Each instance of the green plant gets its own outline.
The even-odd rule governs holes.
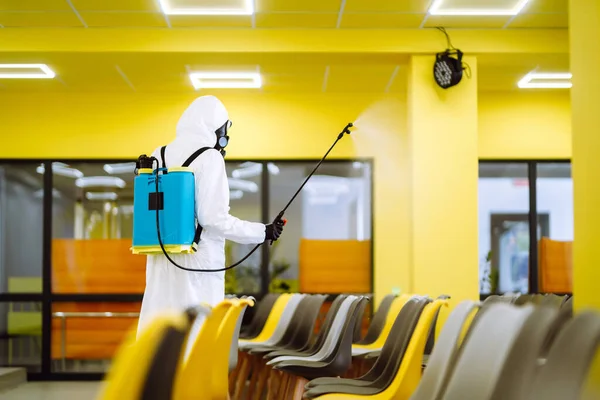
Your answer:
[[[236,274],[234,270],[230,269],[225,272],[225,292],[229,294],[235,294],[238,290],[238,284]],[[232,250],[231,243],[227,241],[225,245],[225,265],[227,266],[231,264],[232,254]]]
[[[225,291],[230,294],[241,293],[256,293],[260,291],[260,283],[259,268],[251,265],[242,265],[233,269],[227,270],[225,274]],[[298,282],[294,279],[286,279],[280,278],[291,268],[291,264],[284,258],[274,260],[277,248],[280,246],[281,240],[275,242],[269,249],[269,261],[270,277],[269,292],[286,293],[298,291]],[[230,266],[233,262],[232,255],[232,243],[227,241],[225,245],[225,264]]]
[[[270,277],[269,292],[286,293],[298,291],[297,284],[297,280],[280,278],[287,271],[291,268],[291,264],[285,259],[274,260],[275,253],[281,242],[281,239],[273,244],[270,250],[269,259]]]

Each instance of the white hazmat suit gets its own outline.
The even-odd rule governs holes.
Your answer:
[[[229,188],[223,156],[216,150],[207,150],[195,159],[190,166],[194,170],[196,191],[195,196],[196,218],[203,229],[197,253],[181,255],[169,255],[175,262],[183,267],[197,269],[219,269],[225,266],[225,257],[224,248],[226,239],[243,244],[258,244],[265,240],[265,224],[244,221],[229,215]],[[204,302],[213,306],[224,299],[224,272],[191,272],[179,269],[170,263],[164,255],[156,255],[147,257],[146,284],[138,327],[138,335],[155,315],[165,311],[182,311],[187,308]],[[203,96],[196,99],[184,112],[177,125],[175,140],[167,146],[165,154],[166,167],[179,167],[197,150],[204,147],[215,147],[217,139],[215,131],[229,120],[228,113],[223,104],[214,96]],[[160,160],[160,147],[154,151],[153,156]]]

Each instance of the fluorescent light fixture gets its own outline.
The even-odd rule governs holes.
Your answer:
[[[314,176],[313,180],[308,182],[305,187],[307,194],[314,196],[337,196],[346,194],[350,192],[349,182],[348,178],[328,176],[320,175],[322,176]]]
[[[112,175],[119,174],[125,174],[134,173],[135,168],[137,163],[133,162],[129,163],[106,164],[105,164],[103,168],[105,172]]]
[[[234,200],[238,200],[242,198],[244,193],[242,190],[230,190],[230,199]]]
[[[268,163],[267,166],[267,168],[270,174],[273,175],[278,175],[280,171],[278,167],[273,163]]]
[[[159,3],[164,14],[169,15],[250,15],[254,14],[254,4],[253,0],[242,0],[243,4],[242,7],[236,8],[224,8],[202,7],[176,7],[171,4],[177,0],[159,0]]]
[[[54,174],[62,176],[76,179],[81,178],[85,175],[80,170],[72,168],[66,164],[58,162],[54,162],[52,165],[52,170]],[[36,168],[36,172],[39,174],[45,174],[45,168],[43,164]]]
[[[189,75],[192,84],[196,90],[203,89],[215,89],[219,88],[224,89],[229,89],[258,88],[262,87],[262,79],[260,73],[256,72],[191,72]]]
[[[44,192],[43,188],[38,190],[34,192],[34,197],[39,199],[43,198]],[[56,189],[54,189],[53,188],[52,193],[53,198],[61,198],[61,193]]]
[[[258,163],[251,163],[253,164],[247,166],[243,168],[236,169],[232,171],[232,177],[235,178],[245,178],[254,177],[260,175],[262,171],[262,164]]]
[[[428,11],[429,15],[461,16],[514,16],[520,13],[530,0],[517,0],[515,5],[509,8],[492,8],[470,7],[444,7],[444,4],[448,4],[448,0],[434,0]],[[471,0],[475,3],[480,3],[480,0]]]
[[[262,164],[254,162],[246,162],[242,164],[241,163],[240,168],[233,170],[231,174],[233,178],[241,179],[259,176],[262,172]],[[267,163],[267,169],[271,175],[278,175],[280,171],[278,167],[273,163]]]
[[[122,214],[124,214],[128,215],[133,214],[133,205],[123,205],[119,207],[120,209]]]
[[[572,87],[572,73],[540,73],[530,72],[521,79],[517,84],[519,88],[524,89],[568,89]]]
[[[0,79],[52,79],[57,75],[45,64],[0,64]],[[40,71],[28,71],[38,69]],[[25,70],[21,72],[17,72],[20,70]]]
[[[361,169],[363,167],[363,163],[361,162],[353,162],[352,165],[353,169]]]
[[[228,181],[230,190],[242,190],[242,191],[254,193],[258,192],[258,186],[255,182],[244,180],[233,178],[229,178]]]
[[[122,179],[117,177],[97,176],[89,177],[80,178],[75,181],[75,185],[80,188],[97,187],[110,187],[123,188],[126,186],[126,182]]]
[[[86,198],[93,201],[95,200],[110,201],[114,201],[118,199],[118,194],[114,192],[87,192],[86,194]]]
[[[309,197],[309,204],[314,205],[333,205],[337,203],[338,201],[338,197],[334,195],[330,196],[313,196]]]

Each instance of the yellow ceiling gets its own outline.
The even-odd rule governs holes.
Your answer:
[[[511,29],[534,28],[566,28],[568,24],[568,0],[532,0],[518,16],[467,17],[453,16],[427,16],[430,0],[255,0],[256,16],[211,16],[163,15],[157,0],[1,0],[0,5],[0,25],[6,28],[69,27],[111,28],[117,27],[140,28],[195,28],[218,27],[261,28],[350,28],[367,29],[386,28],[411,29],[444,26],[451,28],[506,28]],[[183,6],[191,4],[213,6],[224,0],[170,0],[170,4]],[[518,0],[497,0],[497,4],[505,4],[508,9]],[[228,0],[227,5],[239,4],[244,0]],[[466,3],[478,4],[474,0]]]
[[[209,16],[165,15],[161,12],[158,0],[0,0],[0,30],[59,28],[72,28],[72,36],[86,28],[99,32],[112,28],[143,29],[156,28],[165,33],[169,29],[187,29],[210,28],[206,34],[217,35],[220,28],[263,29],[329,29],[420,29],[442,26],[452,28],[509,29],[567,28],[568,0],[532,0],[518,16],[465,17],[457,16],[431,16],[426,13],[432,0],[255,0],[255,16]],[[261,72],[264,92],[350,92],[391,93],[405,91],[407,54],[350,54],[258,53],[237,54],[166,53],[137,52],[127,53],[106,53],[91,47],[89,53],[71,52],[31,53],[27,52],[1,53],[0,63],[46,63],[58,74],[54,80],[0,80],[0,92],[39,92],[50,91],[85,92],[108,91],[163,92],[190,92],[194,90],[186,74],[191,70],[256,70]],[[515,90],[517,81],[531,70],[568,71],[568,54],[503,54],[478,54],[480,90]],[[244,0],[169,0],[171,4],[180,6],[237,4]],[[518,0],[494,0],[495,4],[502,4],[510,8]],[[463,3],[478,4],[478,0],[459,0]]]

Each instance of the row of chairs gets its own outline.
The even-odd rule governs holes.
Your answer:
[[[315,325],[325,300],[323,295],[284,294],[269,296],[261,301],[249,323],[241,326],[245,310],[255,304],[252,298],[230,298],[212,308],[202,305],[183,313],[166,314],[156,318],[136,341],[133,333],[118,351],[99,399],[148,400],[235,399],[404,399],[421,400],[488,399],[492,400],[585,399],[600,398],[600,388],[592,386],[599,380],[589,379],[589,372],[600,343],[600,316],[594,313],[581,313],[573,317],[570,301],[540,301],[533,296],[529,302],[487,300],[483,304],[468,301],[460,304],[452,311],[433,345],[434,326],[440,309],[448,304],[447,295],[436,299],[417,295],[385,296],[363,338],[357,327],[368,302],[364,296],[340,295],[333,302],[319,329],[315,333]],[[430,346],[434,350],[426,357]]]
[[[386,296],[378,309],[364,338],[357,337],[354,330],[364,299],[353,296],[340,296],[334,302],[318,334],[312,335],[316,310],[324,300],[319,296],[290,295],[285,297],[267,298],[259,306],[254,319],[243,329],[239,346],[241,353],[239,364],[230,377],[230,389],[234,400],[267,398],[274,399],[373,399],[450,400],[466,399],[481,400],[591,399],[600,397],[600,388],[593,386],[600,378],[592,379],[589,372],[600,343],[600,315],[593,313],[582,313],[572,317],[572,298],[548,295],[490,297],[483,303],[468,301],[461,303],[451,312],[433,346],[432,334],[438,312],[447,302],[444,296],[435,300],[422,296]]]
[[[247,329],[243,330],[240,343],[241,361],[231,378],[233,399],[262,399],[266,391],[268,399],[315,397],[322,394],[323,386],[313,390],[311,385],[325,383],[328,388],[333,381],[321,382],[316,378],[358,375],[359,365],[352,366],[353,358],[376,361],[367,377],[360,381],[368,383],[369,379],[377,380],[376,387],[396,372],[388,363],[388,358],[395,358],[398,352],[390,348],[396,344],[393,340],[385,347],[387,337],[400,335],[405,342],[412,337],[417,338],[415,354],[408,369],[401,373],[404,377],[402,387],[415,387],[421,372],[422,356],[432,344],[434,327],[440,308],[447,304],[447,295],[434,300],[424,296],[390,295],[385,297],[374,316],[364,338],[357,332],[368,299],[358,296],[338,296],[332,304],[318,333],[313,335],[315,319],[324,300],[323,296],[294,294],[265,299],[259,306],[255,317]],[[402,318],[398,318],[402,309]]]
[[[154,319],[137,339],[133,331],[119,349],[98,398],[100,400],[205,400],[227,400],[229,396],[229,385],[228,376],[237,363],[237,340],[244,313],[247,307],[254,307],[254,298],[229,298],[214,307],[201,305],[182,313],[166,313]]]

